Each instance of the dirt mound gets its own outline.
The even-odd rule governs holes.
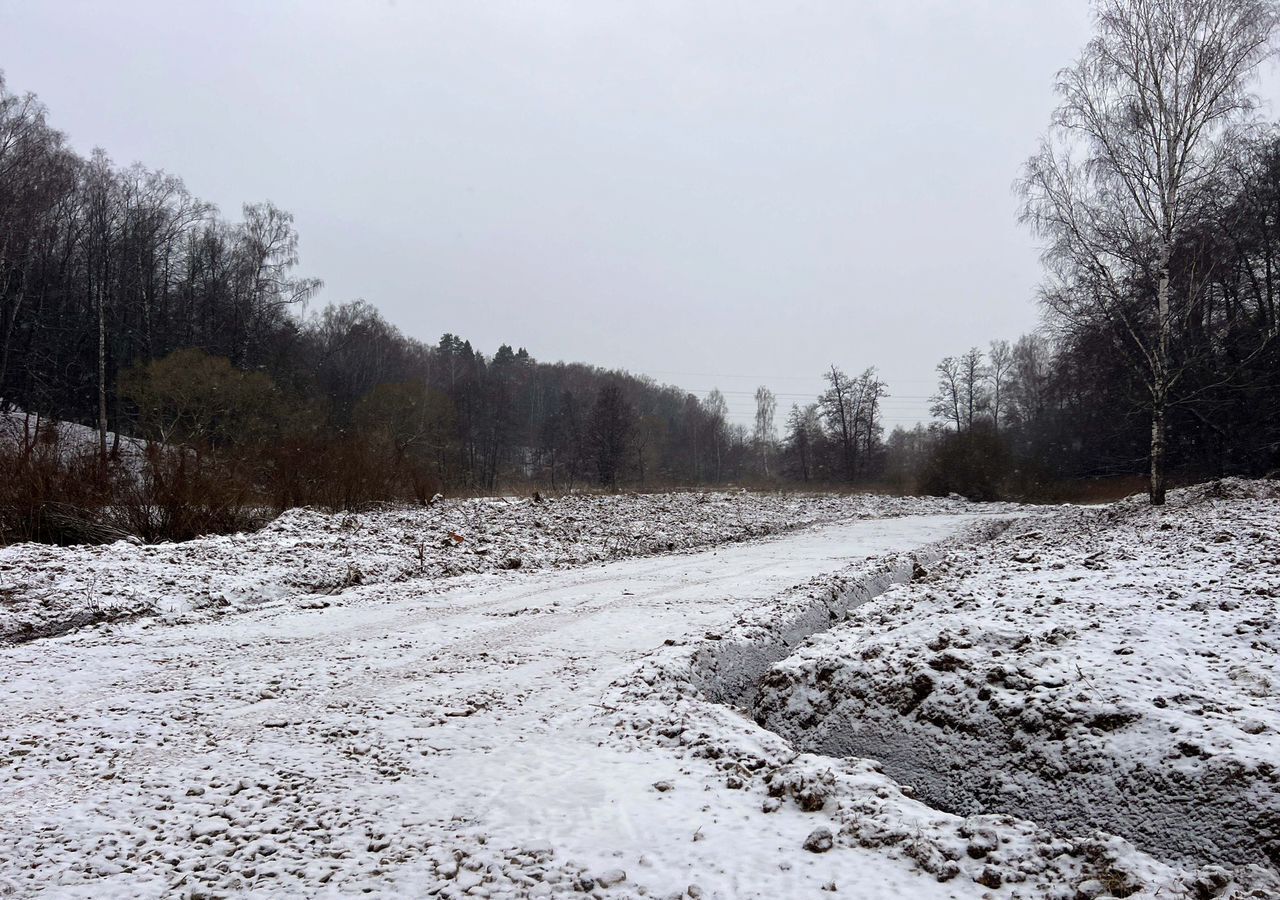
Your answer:
[[[1012,813],[1070,834],[1105,829],[1164,859],[1280,869],[1280,702],[1280,624],[1280,506],[1270,483],[1227,480],[1177,492],[1163,511],[1125,501],[1110,508],[1066,509],[1021,522],[1002,537],[966,555],[954,554],[911,585],[895,588],[772,669],[762,686],[756,713],[762,722],[808,751],[875,758],[932,804],[962,815]]]
[[[1218,502],[1238,500],[1280,500],[1280,480],[1270,479],[1249,479],[1226,477],[1176,489],[1168,492],[1164,509],[1180,509]],[[1148,496],[1144,493],[1130,496],[1112,506],[1113,511],[1118,514],[1160,513],[1160,508],[1151,507]]]
[[[1175,506],[1184,506],[1217,501],[1242,500],[1280,500],[1280,481],[1267,479],[1255,479],[1223,478],[1199,484],[1171,492],[1171,498]]]

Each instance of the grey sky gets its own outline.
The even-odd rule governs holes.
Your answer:
[[[525,346],[537,357],[624,367],[701,392],[719,385],[738,421],[748,419],[757,382],[780,393],[779,413],[820,388],[820,372],[832,361],[852,372],[876,364],[890,384],[889,425],[923,416],[937,358],[1032,328],[1038,268],[1033,238],[1017,225],[1012,182],[1049,119],[1054,71],[1072,61],[1089,32],[1085,0],[831,0],[827,2],[635,2],[624,0],[489,2],[81,2],[0,0],[0,63],[13,90],[38,92],[78,149],[101,145],[121,164],[137,160],[181,175],[192,190],[234,218],[242,201],[268,198],[297,215],[305,271],[327,281],[319,303],[364,297],[406,332],[432,342],[444,331],[458,332],[489,353],[504,341]]]

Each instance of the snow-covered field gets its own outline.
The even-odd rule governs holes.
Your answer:
[[[430,510],[332,518],[301,510],[261,534],[153,548],[9,548],[6,586],[62,565],[47,585],[75,584],[97,565],[116,594],[131,589],[166,613],[0,648],[0,892],[76,897],[337,895],[531,897],[578,893],[600,897],[1231,898],[1280,896],[1266,838],[1274,838],[1276,651],[1280,504],[1269,486],[1249,482],[1176,495],[1165,512],[1126,503],[1104,508],[1035,510],[875,498],[625,497],[540,504],[470,501]],[[1163,842],[1186,795],[1205,805],[1203,824],[1184,825],[1208,850]],[[827,741],[849,735],[882,741],[880,761],[819,755],[863,751]],[[1105,789],[1107,782],[1155,814],[1146,832]],[[1052,780],[1050,761],[1081,766],[1075,780]],[[212,605],[191,600],[202,581],[228,601]],[[1126,782],[1139,768],[1166,779]],[[1098,796],[1094,819],[1075,815]],[[1247,795],[1255,813],[1238,822]]]
[[[968,519],[950,515],[857,521],[697,553],[669,554],[560,571],[466,575],[442,593],[428,580],[353,587],[322,610],[280,605],[177,625],[154,619],[19,645],[5,651],[0,728],[0,880],[22,893],[42,887],[62,896],[148,896],[226,891],[267,896],[323,890],[457,896],[482,884],[490,896],[570,892],[587,877],[602,885],[625,873],[611,896],[668,895],[701,885],[707,896],[797,896],[834,878],[849,884],[848,861],[799,849],[813,823],[799,810],[765,819],[749,793],[709,790],[722,780],[713,764],[695,764],[657,744],[638,745],[618,739],[605,693],[664,641],[696,641],[798,581],[840,568],[851,558],[907,549],[953,534]],[[947,897],[905,862],[866,855],[856,878]]]
[[[26,543],[0,549],[0,643],[50,635],[91,624],[157,614],[169,616],[253,608],[270,602],[323,607],[334,595],[354,586],[426,580],[440,585],[461,574],[582,565],[599,561],[709,547],[822,523],[893,516],[961,512],[969,507],[962,501],[863,495],[759,494],[737,493],[599,496],[577,495],[537,502],[527,499],[446,500],[426,508],[392,508],[361,514],[327,513],[311,509],[292,509],[258,532],[147,546],[126,543],[68,548]]]

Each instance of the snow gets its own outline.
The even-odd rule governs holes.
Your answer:
[[[11,450],[34,446],[39,453],[45,447],[56,445],[60,460],[65,463],[77,456],[94,456],[99,450],[99,433],[96,429],[75,423],[39,417],[35,414],[16,409],[0,410],[0,448]],[[109,451],[115,448],[117,463],[134,469],[139,467],[146,452],[146,441],[107,431],[106,437]]]
[[[7,548],[0,557],[22,610],[43,596],[64,613],[87,578],[152,605],[159,614],[11,645],[0,653],[0,892],[76,897],[348,895],[677,897],[1136,898],[1280,897],[1269,841],[1274,838],[1279,499],[1269,484],[1229,482],[1175,494],[1162,512],[1131,501],[1107,507],[1032,509],[937,501],[744,495],[570,498],[554,503],[461,501],[430,509],[337,516],[297,510],[261,533],[151,548]],[[222,605],[191,601],[197,589],[227,598]]]
[[[329,891],[461,896],[469,885],[492,896],[537,896],[586,886],[609,896],[809,896],[830,882],[921,897],[957,896],[906,860],[866,851],[814,854],[801,849],[815,817],[793,808],[765,816],[753,791],[718,789],[724,777],[714,763],[620,737],[607,699],[655,648],[699,640],[797,582],[842,568],[850,559],[906,550],[953,534],[973,516],[930,516],[856,521],[696,553],[663,555],[558,571],[470,575],[441,592],[430,580],[355,586],[330,608],[258,607],[239,614],[170,624],[154,619],[18,645],[6,651],[0,717],[0,882],[22,893],[41,886],[60,896],[148,896],[226,891],[258,896]],[[660,793],[652,784],[665,778],[674,788]],[[738,714],[717,706],[728,722]]]
[[[1275,870],[1280,861],[1280,722],[1277,605],[1280,600],[1280,486],[1258,482],[1224,482],[1176,493],[1166,509],[1152,509],[1138,499],[1103,508],[1061,509],[1021,520],[995,540],[949,554],[924,577],[890,590],[776,665],[765,679],[755,711],[764,723],[806,751],[877,758],[887,772],[934,805],[966,816],[999,811],[1028,818],[1066,835],[1106,831],[1123,836],[1155,857],[1178,864],[1239,866],[1239,879],[1276,889]]]
[[[687,493],[608,496],[575,495],[537,503],[527,498],[447,500],[426,508],[386,508],[360,514],[328,513],[308,508],[289,510],[259,532],[145,546],[119,542],[110,545],[63,547],[29,543],[0,548],[0,642],[53,635],[88,625],[146,616],[237,611],[275,602],[322,608],[352,586],[426,580],[441,583],[464,574],[582,565],[609,559],[702,548],[827,522],[893,516],[966,511],[971,504],[946,500],[865,495],[756,494],[740,493]]]

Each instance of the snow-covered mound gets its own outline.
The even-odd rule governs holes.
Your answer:
[[[99,450],[99,434],[96,429],[75,423],[49,419],[17,409],[0,411],[0,449],[11,450],[30,449],[38,453],[55,450],[62,463],[83,455],[93,456]],[[146,453],[146,442],[139,439],[107,432],[108,451],[114,450],[119,463],[134,467],[139,466]]]
[[[332,514],[310,509],[292,509],[256,533],[209,537],[181,543],[141,546],[123,542],[102,546],[61,547],[26,543],[0,549],[0,642],[55,634],[88,624],[143,615],[246,608],[268,602],[292,601],[304,605],[328,605],[330,596],[357,585],[568,565],[711,546],[839,520],[970,511],[976,507],[963,501],[866,495],[757,494],[743,493],[569,496],[553,500],[476,499],[440,502],[429,508],[389,508],[363,514]]]
[[[799,816],[807,839],[793,847],[842,859],[841,870],[859,872],[869,856],[907,861],[931,879],[948,885],[938,896],[1062,900],[1175,897],[1232,900],[1280,896],[1280,877],[1272,870],[1252,865],[1236,869],[1155,859],[1120,836],[1092,829],[1073,833],[1005,813],[958,814],[936,808],[889,774],[890,765],[874,759],[818,755],[763,729],[723,703],[740,704],[755,695],[748,682],[804,634],[823,630],[894,586],[922,576],[922,567],[947,555],[970,556],[1002,529],[1000,519],[977,523],[953,539],[911,551],[869,558],[785,592],[738,614],[736,623],[688,644],[676,643],[649,656],[631,676],[617,681],[601,705],[615,717],[615,734],[621,742],[640,747],[657,743],[686,756],[685,775],[711,764],[720,779],[704,797],[727,793],[751,796],[768,819],[748,826],[761,838],[747,853],[771,854],[777,820]],[[917,896],[867,885],[853,896]]]
[[[925,801],[961,815],[1013,814],[1066,833],[1111,832],[1162,858],[1190,863],[1280,867],[1280,559],[1280,492],[1274,483],[1225,481],[1176,492],[1162,510],[1134,498],[1108,507],[1061,509],[1023,520],[989,544],[950,554],[911,583],[892,589],[770,670],[755,706],[758,720],[809,752],[874,758]]]

